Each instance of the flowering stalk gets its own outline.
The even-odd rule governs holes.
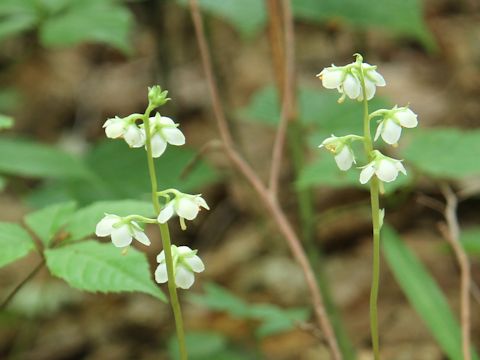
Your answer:
[[[373,247],[372,280],[370,298],[370,322],[372,346],[375,360],[379,360],[379,346],[378,323],[378,298],[380,271],[380,219],[379,196],[379,181],[377,177],[373,177],[370,183],[370,188],[371,206],[373,229]],[[365,78],[363,69],[361,66],[360,79],[363,95],[364,117],[363,121],[364,133],[364,147],[368,160],[372,162],[373,147],[370,126],[370,120],[368,104],[368,100],[366,93]]]
[[[185,360],[188,358],[185,340],[182,315],[181,309],[176,288],[173,259],[171,249],[171,243],[168,223],[159,223],[159,227],[165,256],[165,262],[169,281],[168,282],[168,287],[171,305],[174,317],[180,353],[180,359]],[[160,213],[161,209],[157,194],[158,192],[158,187],[153,157],[151,139],[150,114],[154,107],[150,102],[143,116],[143,120],[145,132],[145,142],[147,154],[148,167],[151,184],[152,196],[152,201],[156,214]]]

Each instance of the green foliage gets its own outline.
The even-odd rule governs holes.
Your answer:
[[[383,226],[382,231],[383,251],[388,264],[399,284],[412,305],[418,313],[442,349],[449,358],[453,360],[459,360],[463,359],[461,346],[461,335],[459,326],[449,306],[445,297],[427,270],[415,255],[402,241],[394,230],[387,226]],[[473,358],[478,360],[476,353]]]
[[[461,232],[461,242],[463,246],[468,253],[472,255],[480,256],[480,227],[471,227],[473,228],[466,229]]]
[[[0,153],[9,155],[0,157],[0,172],[15,175],[30,177],[53,178],[85,178],[91,175],[81,160],[59,149],[31,141],[20,139],[0,138]]]
[[[49,247],[60,229],[68,222],[76,208],[76,204],[72,202],[56,204],[28,214],[25,218],[25,222],[28,226],[38,237],[41,240],[45,247]]]
[[[251,358],[237,351],[230,349],[227,338],[221,334],[210,332],[191,332],[186,334],[186,346],[189,351],[189,358],[192,360],[246,360]],[[178,342],[176,337],[172,337],[168,343],[168,347],[171,360],[180,360]]]
[[[422,4],[420,0],[372,0],[367,3],[361,0],[346,0],[342,1],[332,0],[294,0],[292,3],[294,13],[296,17],[315,22],[342,21],[357,28],[366,29],[372,28],[383,29],[397,35],[405,35],[417,39],[423,43],[427,48],[432,49],[436,46],[431,33],[427,28],[423,19],[422,8]]]
[[[154,212],[151,202],[128,200],[122,200],[118,201],[103,201],[94,203],[77,211],[71,217],[64,230],[69,234],[69,241],[76,241],[91,235],[94,231],[96,225],[104,215],[106,213],[114,214],[121,216],[125,216],[133,214],[141,215],[146,217],[153,216]]]
[[[202,10],[219,17],[227,21],[245,38],[251,37],[257,34],[264,26],[266,22],[266,11],[263,1],[253,0],[224,0],[220,1],[216,0],[199,0],[199,4]],[[177,2],[183,5],[188,5],[188,0],[177,0]]]
[[[401,154],[408,162],[417,167],[418,171],[437,178],[457,179],[472,175],[476,175],[480,174],[480,163],[478,160],[478,154],[480,154],[480,130],[475,130],[463,131],[453,128],[436,128],[434,129],[419,129],[411,134],[411,141],[405,148],[401,150]]]
[[[0,130],[8,129],[12,127],[14,123],[14,119],[11,117],[6,115],[0,114]]]
[[[31,251],[35,249],[35,246],[33,241],[29,234],[20,226],[16,224],[2,222],[0,225],[0,267],[4,266],[26,255]]]
[[[138,291],[151,295],[160,300],[166,302],[166,297],[151,278],[147,259],[144,254],[132,248],[123,256],[121,250],[109,244],[102,244],[95,241],[86,241],[54,249],[45,250],[45,255],[48,268],[53,275],[63,279],[72,287],[92,292],[129,292]]]
[[[38,29],[39,34],[42,44],[49,47],[72,46],[84,42],[99,42],[108,44],[126,53],[130,51],[129,33],[133,24],[133,17],[128,9],[115,0],[81,0],[2,0],[0,7],[0,41],[6,38],[28,30]]]
[[[256,332],[256,336],[263,337],[290,330],[295,327],[297,322],[307,321],[309,315],[309,311],[303,308],[285,309],[269,304],[249,304],[223,288],[212,283],[204,285],[205,295],[190,295],[190,299],[195,303],[206,307],[212,310],[226,312],[238,318],[260,321],[260,325]]]

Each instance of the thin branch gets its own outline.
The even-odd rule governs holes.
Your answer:
[[[284,46],[273,43],[272,48],[274,57],[278,56],[277,52],[279,48],[284,50],[281,55],[285,60],[281,62],[284,66],[281,73],[277,72],[277,81],[280,85],[279,90],[282,100],[281,112],[272,153],[272,161],[269,182],[269,190],[274,197],[278,192],[278,188],[282,158],[286,140],[286,135],[289,121],[293,121],[295,114],[294,108],[295,100],[295,88],[294,83],[295,74],[294,61],[295,55],[294,46],[294,22],[290,4],[290,0],[281,0],[282,4],[282,11],[280,12],[278,6],[269,5],[274,12],[270,14],[272,26],[272,32],[281,32],[274,37],[272,35],[271,40],[282,41],[281,31],[276,24],[280,21],[274,19],[281,18],[283,12]],[[269,0],[269,4],[275,2],[275,0]]]
[[[470,331],[471,327],[470,320],[470,302],[469,293],[471,286],[471,277],[469,261],[465,251],[460,242],[460,232],[457,215],[458,198],[452,190],[447,184],[441,184],[441,190],[446,200],[446,204],[444,216],[446,220],[446,225],[441,223],[439,227],[443,235],[450,244],[455,254],[460,268],[461,276],[460,296],[461,298],[461,319],[463,360],[471,360],[470,337]]]
[[[223,147],[223,143],[217,140],[211,140],[202,146],[192,159],[189,161],[180,175],[180,179],[186,178],[193,170],[202,158],[204,158],[207,153],[218,150]]]
[[[24,285],[30,281],[43,267],[45,265],[45,261],[43,258],[32,271],[29,273],[27,275],[10,293],[1,304],[0,306],[0,310],[4,310],[17,293],[22,289]]]
[[[201,55],[202,63],[208,83],[211,99],[218,128],[225,147],[226,154],[232,163],[253,188],[271,216],[276,223],[280,231],[285,238],[290,249],[295,259],[302,269],[312,300],[312,304],[319,326],[322,330],[331,352],[333,359],[337,360],[342,359],[333,330],[325,310],[322,297],[320,292],[312,269],[299,239],[294,231],[292,226],[281,208],[279,207],[277,199],[269,195],[268,190],[253,170],[238,153],[235,149],[222,108],[215,82],[208,48],[203,27],[201,15],[198,6],[197,0],[190,0],[190,8]]]

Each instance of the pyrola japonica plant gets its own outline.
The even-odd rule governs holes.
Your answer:
[[[204,265],[197,252],[186,246],[177,246],[171,244],[168,221],[176,215],[179,219],[181,229],[186,230],[185,220],[194,220],[202,208],[209,210],[207,203],[199,194],[195,195],[186,194],[174,189],[159,190],[154,165],[154,159],[159,157],[166,151],[167,145],[182,146],[185,142],[185,137],[173,120],[157,112],[152,117],[152,112],[157,108],[163,105],[169,100],[167,91],[162,91],[159,85],[149,88],[148,96],[149,104],[144,114],[133,114],[123,118],[117,117],[107,120],[103,126],[107,137],[114,139],[123,139],[132,148],[145,148],[147,156],[148,167],[151,183],[152,201],[157,217],[151,218],[133,214],[128,216],[121,217],[114,214],[105,214],[96,227],[96,235],[102,237],[111,237],[113,245],[126,251],[128,246],[135,240],[147,246],[151,243],[140,224],[158,224],[161,236],[163,249],[157,257],[158,266],[154,275],[157,283],[167,283],[176,327],[181,359],[187,359],[187,354],[181,309],[177,293],[177,288],[188,289],[193,285],[196,273],[204,271]]]
[[[374,97],[377,86],[385,86],[386,82],[381,74],[376,71],[377,67],[363,62],[363,57],[359,54],[355,54],[356,61],[350,64],[338,67],[333,65],[324,69],[317,75],[321,80],[324,87],[328,89],[336,89],[341,95],[338,101],[340,103],[344,102],[346,97],[363,103],[364,112],[363,119],[363,136],[354,134],[338,137],[334,135],[324,140],[320,146],[331,152],[340,170],[347,171],[356,163],[352,143],[356,141],[363,142],[364,150],[368,163],[360,167],[359,180],[361,184],[369,183],[370,187],[373,233],[373,264],[372,283],[370,299],[370,320],[372,344],[375,360],[379,359],[379,344],[377,306],[379,284],[380,264],[380,231],[383,223],[384,209],[380,209],[379,202],[379,196],[383,191],[383,183],[395,181],[400,173],[407,175],[402,161],[383,155],[375,146],[375,142],[381,138],[386,144],[396,146],[401,136],[402,128],[412,128],[417,126],[417,115],[407,107],[400,107],[396,106],[391,109],[382,109],[369,113],[368,101]],[[372,141],[371,124],[372,119],[377,119],[378,125]]]

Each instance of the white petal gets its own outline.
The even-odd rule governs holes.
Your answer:
[[[367,98],[367,100],[371,100],[374,96],[376,91],[376,88],[375,83],[374,83],[367,78],[365,80],[365,86]],[[362,97],[363,99],[363,95],[362,93]]]
[[[413,128],[417,126],[418,124],[417,116],[413,111],[409,109],[407,109],[400,111],[396,112],[394,116],[395,116],[402,126],[408,128]]]
[[[396,168],[405,175],[407,175],[407,174],[406,170],[401,161],[396,161],[395,164]]]
[[[151,140],[152,154],[153,157],[156,158],[160,157],[164,152],[166,148],[167,144],[165,140],[162,138],[160,134],[156,133],[156,134],[152,136]]]
[[[132,240],[132,236],[130,233],[128,225],[124,224],[118,228],[114,229],[111,234],[112,239],[112,243],[117,247],[125,247],[131,244]]]
[[[382,134],[382,139],[388,144],[392,145],[397,143],[400,138],[402,129],[401,126],[396,123],[392,120],[387,118],[384,122],[384,126],[381,136]]]
[[[96,232],[95,230],[96,235],[102,237],[109,236],[113,230],[113,225],[118,222],[121,218],[115,215],[106,215],[105,217],[101,219],[99,223],[96,226]]]
[[[205,269],[205,267],[203,261],[197,255],[193,255],[195,256],[185,258],[185,262],[190,266],[193,271],[199,273],[199,272],[203,272]]]
[[[398,174],[398,170],[393,161],[385,159],[381,159],[378,163],[378,166],[376,172],[377,177],[382,181],[386,182],[390,182],[395,180]]]
[[[124,135],[124,138],[127,143],[130,147],[132,147],[136,148],[144,146],[145,142],[142,131],[136,126],[136,125],[132,124],[127,129]]]
[[[184,218],[188,220],[193,220],[197,215],[199,211],[199,207],[195,202],[193,199],[186,197],[181,197],[178,201],[176,205],[176,211],[179,216]]]
[[[165,262],[165,252],[162,250],[157,256],[156,261],[159,263]]]
[[[194,281],[194,275],[191,271],[187,269],[182,265],[181,264],[177,266],[175,273],[175,282],[178,288],[187,289],[191,287],[193,285]]]
[[[377,129],[375,134],[374,141],[377,141],[383,130],[384,126],[384,121],[381,121],[378,125]]]
[[[354,161],[353,153],[349,147],[350,146],[344,145],[339,153],[335,156],[335,160],[340,170],[345,171],[351,168],[352,165]]]
[[[105,132],[107,137],[109,138],[113,138],[113,139],[121,137],[124,133],[125,131],[123,122],[119,121],[117,122],[113,122],[107,126],[106,125]]]
[[[167,142],[173,145],[180,146],[185,144],[185,137],[183,133],[177,128],[166,128],[162,129],[162,133]]]
[[[204,199],[200,196],[196,196],[194,200],[196,204],[200,207],[202,207],[208,210],[210,210],[209,206],[208,205]]]
[[[359,180],[361,184],[364,184],[368,182],[374,173],[375,172],[375,168],[373,164],[371,163],[362,169],[362,170],[360,174],[360,178]]]
[[[344,82],[343,83],[343,89],[349,98],[354,99],[358,98],[361,93],[361,87],[360,83],[357,78],[352,75],[353,74],[347,74],[347,75]]]
[[[170,201],[160,212],[157,218],[158,222],[162,224],[166,223],[173,215],[174,213],[174,201]]]
[[[170,118],[165,116],[161,116],[159,119],[159,123],[162,125],[171,125],[169,126],[175,125],[175,122]]]
[[[336,89],[341,83],[343,75],[343,71],[339,69],[331,68],[326,68],[320,73],[321,75],[322,84],[325,88],[330,89]]]
[[[367,76],[377,85],[375,86],[382,86],[382,87],[386,85],[386,83],[382,75],[375,70],[371,70],[367,72]]]
[[[133,230],[133,235],[136,240],[143,244],[147,246],[149,246],[151,243],[149,239],[146,234],[142,231],[141,231],[134,229]]]
[[[168,277],[166,265],[167,264],[163,263],[159,265],[155,271],[155,281],[158,283],[165,283],[168,281]]]
[[[191,255],[193,252],[193,250],[187,246],[178,246],[180,247],[176,247],[176,250],[179,255]]]

